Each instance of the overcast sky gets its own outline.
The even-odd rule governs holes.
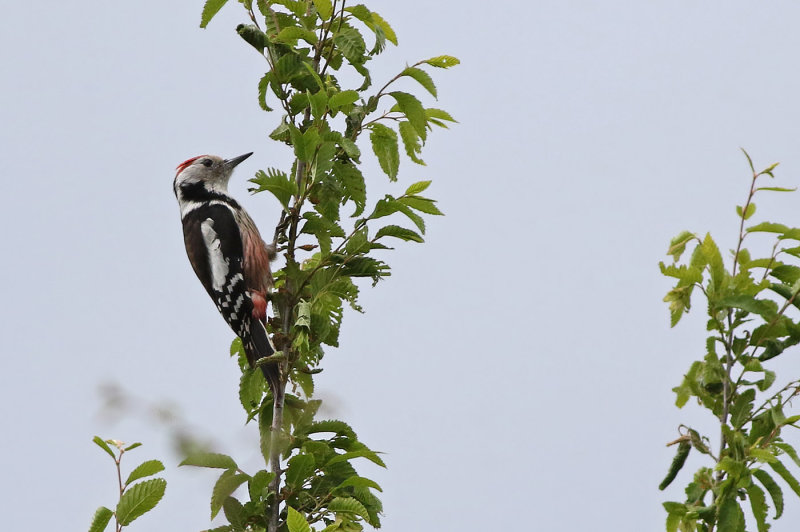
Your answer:
[[[670,238],[683,229],[714,234],[723,250],[736,245],[735,204],[743,202],[749,181],[743,146],[761,167],[780,160],[777,185],[800,185],[799,4],[795,2],[706,1],[398,2],[368,2],[394,26],[401,44],[372,63],[376,85],[418,59],[446,53],[461,57],[462,66],[434,73],[441,106],[461,121],[449,131],[435,131],[425,149],[426,168],[401,161],[401,183],[390,187],[370,159],[369,193],[398,192],[415,180],[434,179],[430,192],[448,216],[430,220],[427,243],[401,245],[389,257],[394,273],[384,284],[362,290],[366,315],[346,315],[340,350],[329,350],[316,385],[330,415],[349,421],[365,443],[386,453],[387,471],[361,468],[384,487],[385,531],[506,529],[624,531],[663,530],[663,499],[682,499],[682,489],[701,460],[693,458],[666,494],[657,490],[674,452],[666,447],[681,423],[712,427],[698,407],[674,408],[672,388],[704,349],[703,304],[673,331],[662,298],[671,284],[657,272]],[[3,529],[86,530],[97,505],[113,506],[116,480],[112,462],[90,442],[93,435],[145,442],[130,460],[164,459],[169,484],[163,505],[131,526],[136,532],[207,529],[213,472],[178,469],[168,430],[142,410],[130,411],[115,422],[102,415],[101,385],[116,383],[148,404],[173,404],[183,423],[252,470],[259,464],[255,426],[245,427],[237,396],[238,369],[226,354],[232,336],[193,275],[183,249],[177,205],[171,189],[175,165],[192,155],[256,153],[238,168],[231,187],[267,234],[277,221],[278,205],[268,194],[247,197],[245,181],[259,168],[288,165],[288,153],[266,137],[281,117],[259,111],[255,96],[265,62],[233,32],[244,12],[232,1],[205,31],[198,28],[202,1],[60,2],[8,2],[0,19],[0,150],[5,200],[0,213],[5,242],[0,272],[6,284],[0,314],[0,396]],[[756,218],[800,225],[799,195],[762,198]],[[798,530],[800,502],[786,489],[788,508],[774,531]],[[779,367],[785,380],[797,377],[797,365]]]

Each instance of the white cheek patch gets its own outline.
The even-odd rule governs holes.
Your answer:
[[[229,270],[229,263],[223,256],[221,249],[221,244],[217,234],[214,230],[214,225],[213,220],[209,218],[201,223],[201,230],[207,251],[212,277],[212,285],[215,291],[221,291],[225,284]]]

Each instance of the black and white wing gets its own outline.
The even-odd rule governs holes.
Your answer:
[[[225,204],[213,204],[194,209],[186,214],[183,220],[184,238],[188,257],[196,274],[226,322],[241,339],[251,366],[258,359],[268,356],[274,353],[264,325],[260,320],[253,318],[253,303],[244,279],[243,264],[243,243],[233,212]],[[268,379],[272,376],[264,372]]]

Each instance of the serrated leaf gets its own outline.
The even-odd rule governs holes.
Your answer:
[[[153,475],[165,469],[163,464],[158,460],[150,460],[144,462],[135,468],[129,475],[125,482],[125,485],[129,485],[136,480]]]
[[[266,91],[269,86],[272,74],[271,72],[267,72],[260,80],[258,86],[258,102],[261,109],[268,112],[273,111],[268,105],[266,101]]]
[[[335,497],[328,505],[328,510],[339,513],[348,513],[357,515],[369,521],[369,514],[366,508],[357,500],[351,497]]]
[[[395,225],[388,225],[378,230],[373,240],[376,240],[382,237],[387,236],[398,238],[407,241],[413,241],[423,243],[424,239],[419,234],[412,230]]]
[[[752,482],[746,489],[753,513],[759,532],[767,532],[770,528],[766,521],[768,510],[764,491]]]
[[[444,128],[448,127],[441,121],[447,121],[457,123],[457,122],[450,114],[443,110],[435,108],[427,108],[425,111],[429,122],[433,123]]]
[[[306,429],[306,434],[311,434],[325,432],[330,432],[343,435],[351,439],[355,439],[355,433],[351,427],[345,422],[338,420],[325,420],[316,422]]]
[[[111,510],[101,505],[96,511],[92,520],[89,530],[89,532],[103,532],[106,528],[113,514]]]
[[[767,472],[761,469],[756,469],[752,471],[753,476],[758,479],[770,495],[771,498],[775,507],[776,513],[774,517],[776,520],[782,515],[784,506],[782,491],[780,487]]]
[[[444,215],[435,205],[435,200],[430,199],[417,196],[405,196],[398,199],[399,202],[418,211],[433,215]]]
[[[745,526],[744,516],[736,498],[727,498],[722,504],[719,509],[718,518],[718,532],[744,532],[744,524]]]
[[[419,137],[415,128],[407,121],[401,121],[398,125],[399,132],[406,152],[410,159],[417,164],[426,165],[426,163],[417,155],[421,153],[422,146],[419,141]]]
[[[277,35],[273,37],[273,41],[290,45],[291,46],[296,47],[298,39],[301,39],[310,44],[314,44],[319,40],[314,32],[295,26],[290,26],[281,29],[281,30]]]
[[[360,65],[364,62],[364,55],[366,51],[366,45],[359,31],[354,28],[349,27],[345,27],[334,35],[334,44],[341,50],[343,55],[353,64]]]
[[[240,501],[230,496],[225,499],[222,508],[223,512],[226,518],[235,531],[243,531],[246,525],[246,518],[244,508]]]
[[[777,442],[772,445],[778,448],[785,452],[792,460],[796,465],[800,466],[800,458],[797,453],[795,449],[789,444],[784,442]],[[789,424],[789,422],[793,419],[788,417],[785,424]],[[797,418],[799,416],[793,416],[793,418]],[[792,422],[797,421],[794,419]]]
[[[333,111],[337,111],[354,103],[359,99],[359,93],[354,90],[346,90],[344,91],[338,92],[330,96],[328,103],[329,108]]]
[[[286,473],[286,483],[293,488],[300,488],[305,481],[315,470],[315,460],[313,456],[308,454],[300,454],[291,458],[288,462],[288,467]]]
[[[115,512],[117,520],[121,525],[126,526],[139,517],[151,510],[156,506],[163,496],[166,488],[166,481],[160,478],[152,479],[136,484],[125,492],[120,499]]]
[[[312,529],[302,514],[290,506],[288,508],[287,520],[286,522],[289,532],[312,532]]]
[[[372,130],[370,135],[370,139],[372,143],[373,151],[378,159],[381,168],[392,181],[396,180],[399,167],[399,149],[397,135],[393,129],[378,123],[370,125]]]
[[[364,477],[356,476],[349,477],[336,487],[336,489],[344,488],[349,487],[355,487],[372,488],[382,492],[382,488],[374,481],[370,479]]]
[[[377,12],[371,12],[371,17],[374,24],[382,30],[387,40],[391,42],[396,46],[398,42],[395,31],[392,28],[387,21],[385,21]]]
[[[94,436],[92,441],[102,449],[106,452],[116,461],[116,456],[107,443],[103,439],[98,436]]]
[[[241,473],[237,473],[236,469],[228,469],[221,474],[212,491],[211,504],[211,519],[213,520],[220,511],[225,500],[242,484],[250,479],[248,475]]]
[[[330,465],[351,460],[351,459],[363,457],[380,466],[385,468],[386,466],[382,459],[375,452],[368,449],[359,449],[361,450],[352,451],[337,455],[329,460],[326,464],[326,467]]]
[[[240,402],[245,410],[248,414],[258,408],[266,388],[266,381],[262,372],[259,368],[254,370],[247,368],[242,374],[239,385],[239,394]]]
[[[411,94],[399,91],[394,91],[389,93],[395,100],[399,109],[406,117],[416,131],[419,137],[425,142],[427,133],[426,123],[427,125],[427,115],[424,108],[419,100]]]
[[[441,55],[422,61],[425,63],[438,68],[449,68],[456,65],[460,64],[460,60],[452,56],[446,55]]]
[[[432,96],[437,97],[437,90],[431,76],[423,70],[415,67],[408,67],[401,72],[400,76],[405,76],[410,77],[415,80],[427,90]]]
[[[331,18],[333,11],[331,0],[313,0],[313,3],[318,12],[320,16],[321,20],[325,21]]]
[[[254,178],[250,179],[249,182],[256,184],[258,188],[251,188],[250,192],[257,192],[268,191],[279,201],[284,208],[288,210],[291,199],[297,191],[297,183],[285,173],[269,167],[268,171],[259,170]]]
[[[799,497],[800,495],[800,483],[786,468],[781,462],[776,460],[776,461],[767,463],[789,486]]]
[[[251,501],[261,501],[266,495],[265,491],[274,477],[274,473],[265,470],[261,470],[254,474],[248,482],[248,490]]]
[[[205,28],[214,16],[220,11],[222,7],[226,4],[227,0],[206,0],[202,11],[201,18],[200,27]]]
[[[432,182],[430,179],[426,181],[422,181],[414,183],[407,188],[404,195],[409,196],[416,195],[424,191],[429,187]]]
[[[229,456],[224,454],[216,453],[201,452],[192,454],[183,460],[178,466],[184,466],[188,465],[193,466],[210,468],[231,469],[235,469],[238,467],[235,461]]]

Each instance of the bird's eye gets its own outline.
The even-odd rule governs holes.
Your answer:
[[[212,166],[212,162],[211,160],[206,158],[201,161],[201,165],[202,164],[206,167],[210,167]]]

